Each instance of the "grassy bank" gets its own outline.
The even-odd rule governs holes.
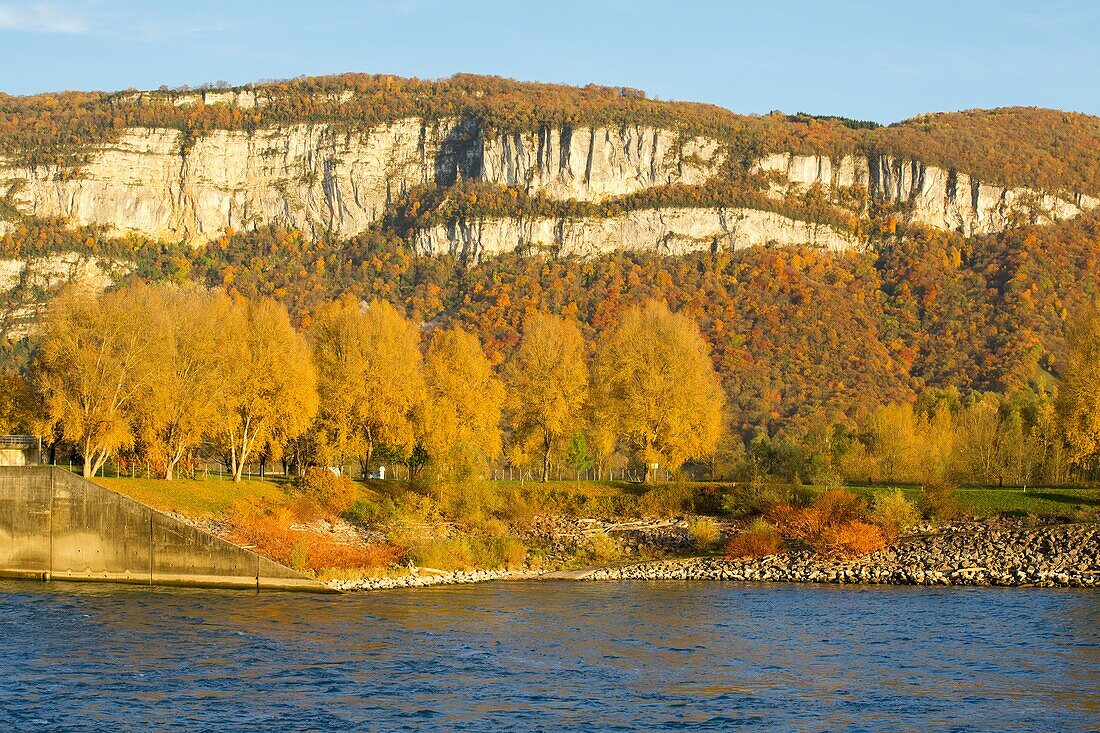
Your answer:
[[[451,571],[484,568],[559,568],[652,558],[654,550],[638,545],[627,546],[602,531],[586,530],[563,542],[543,529],[548,517],[618,521],[671,519],[695,515],[749,519],[778,494],[797,495],[811,501],[820,487],[749,487],[724,483],[691,482],[646,487],[626,482],[566,481],[539,483],[512,481],[479,481],[455,483],[388,481],[345,481],[339,498],[311,493],[282,478],[236,482],[213,477],[167,481],[141,478],[100,478],[98,483],[157,508],[219,523],[234,541],[256,546],[261,553],[323,578],[387,574],[406,564]],[[1100,510],[1100,489],[1056,488],[962,488],[952,496],[956,517],[1029,517],[1092,521]],[[871,504],[877,495],[895,492],[894,486],[854,487]],[[900,489],[913,506],[921,507],[925,499],[918,487]]]

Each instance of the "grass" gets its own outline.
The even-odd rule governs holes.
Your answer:
[[[119,478],[101,477],[95,479],[96,483],[160,510],[174,511],[190,516],[206,519],[223,517],[232,511],[234,504],[245,499],[278,504],[286,503],[291,499],[285,483],[268,480],[244,480],[238,484],[229,479],[181,479],[165,480],[141,478]]]
[[[492,507],[522,500],[532,512],[580,516],[629,517],[670,515],[688,512],[713,513],[707,493],[727,486],[713,483],[661,485],[649,488],[627,482],[557,481],[547,483],[507,481],[475,482],[465,488],[478,494],[478,500]],[[292,498],[285,481],[252,479],[236,483],[227,478],[211,477],[207,479],[178,479],[171,481],[141,478],[96,478],[98,483],[159,509],[176,511],[201,518],[212,518],[230,512],[235,503],[243,499],[252,499],[277,505],[289,502]],[[1100,489],[1052,487],[1028,488],[966,487],[957,490],[960,513],[981,517],[1002,516],[1072,516],[1085,512],[1100,510]],[[373,480],[360,483],[360,501],[371,505],[385,498],[398,501],[409,491],[439,497],[443,489],[426,482],[382,481]],[[870,496],[895,490],[893,486],[854,487],[855,492]],[[918,487],[900,487],[906,498],[919,505],[922,493]]]
[[[1075,517],[1100,511],[1100,489],[1088,489],[1057,487],[1020,488],[966,487],[957,489],[958,508],[961,514],[979,517],[993,517],[997,516],[1014,517],[1034,516],[1043,517]],[[916,487],[901,487],[908,500],[919,506],[922,492]],[[855,491],[875,494],[893,491],[895,487],[861,487]]]

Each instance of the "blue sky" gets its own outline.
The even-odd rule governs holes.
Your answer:
[[[921,1],[857,0],[718,2],[619,0],[570,0],[512,1],[383,0],[291,2],[279,0],[70,0],[30,1],[0,0],[0,92],[23,94],[64,89],[146,89],[225,80],[233,85],[261,79],[355,71],[435,78],[458,72],[488,73],[521,79],[577,84],[590,82],[638,87],[659,98],[712,102],[738,112],[803,111],[891,122],[923,112],[1012,105],[1036,105],[1100,114],[1100,0]]]

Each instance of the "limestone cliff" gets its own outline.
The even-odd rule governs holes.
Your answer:
[[[0,259],[0,301],[4,304],[0,311],[0,338],[15,339],[26,336],[29,324],[46,299],[71,283],[78,283],[94,290],[103,290],[131,270],[130,264],[72,253],[63,253],[24,260],[12,259]]]
[[[717,174],[724,157],[716,140],[699,137],[682,138],[672,131],[643,126],[627,126],[620,128],[543,128],[536,133],[520,133],[485,136],[482,140],[482,180],[502,185],[522,185],[531,193],[543,193],[553,198],[592,201],[605,197],[629,194],[645,188],[675,183],[700,184]]]
[[[413,247],[418,253],[430,255],[448,253],[459,255],[469,261],[501,253],[548,249],[567,255],[585,256],[616,250],[640,250],[671,254],[703,250],[733,250],[760,244],[807,244],[833,250],[847,249],[858,244],[852,236],[829,227],[789,218],[769,211],[739,208],[671,208],[635,210],[615,217],[571,219],[559,218],[506,218],[457,221],[420,230],[413,235]]]
[[[802,156],[783,153],[767,156],[757,163],[757,170],[778,172],[792,184],[804,187],[817,184],[827,189],[860,186],[872,199],[906,204],[911,219],[933,227],[962,232],[967,235],[988,234],[1019,223],[1051,223],[1071,218],[1100,205],[1100,199],[1079,193],[1066,197],[1026,188],[1008,188],[981,182],[960,171],[943,169],[911,160],[898,160],[887,155],[845,156],[835,162],[825,156]]]
[[[380,216],[387,202],[409,187],[455,177],[456,171],[471,163],[460,144],[464,130],[448,123],[426,125],[416,120],[405,120],[357,134],[340,134],[326,125],[300,125],[249,132],[216,130],[188,142],[180,131],[165,129],[131,129],[117,143],[102,146],[75,175],[53,167],[4,169],[0,163],[0,181],[8,179],[14,204],[25,213],[43,216],[63,216],[82,224],[106,224],[119,231],[133,231],[159,238],[201,243],[216,236],[227,227],[246,229],[269,222],[317,234],[331,232],[348,237],[361,231]]]
[[[358,132],[342,132],[328,125],[293,125],[254,132],[215,130],[188,141],[178,130],[137,128],[126,131],[117,142],[99,147],[77,172],[50,166],[29,168],[0,163],[0,195],[9,190],[16,207],[26,214],[65,217],[79,224],[104,224],[122,232],[132,231],[159,238],[203,243],[229,227],[241,230],[272,223],[317,234],[329,232],[344,237],[355,235],[380,218],[385,206],[411,187],[432,184],[449,185],[459,177],[497,184],[525,184],[529,189],[564,198],[595,199],[677,181],[699,182],[713,174],[718,163],[717,143],[699,139],[680,140],[673,132],[643,127],[619,128],[545,129],[536,135],[487,133],[472,122],[404,120]]]
[[[166,240],[204,243],[230,227],[244,231],[269,223],[320,235],[351,237],[379,220],[390,203],[414,186],[451,185],[458,179],[524,187],[528,192],[562,200],[597,201],[675,183],[700,184],[721,175],[727,152],[717,140],[646,126],[542,128],[528,133],[493,131],[472,118],[434,121],[409,118],[356,131],[328,124],[296,124],[249,131],[215,130],[190,138],[174,128],[130,128],[115,141],[92,150],[86,163],[76,170],[50,165],[29,168],[0,159],[0,194],[25,214],[64,217],[77,224],[104,224],[119,232],[135,232]],[[838,159],[777,153],[758,160],[754,169],[785,179],[776,194],[790,186],[861,187],[868,198],[901,203],[915,221],[972,235],[992,232],[1020,222],[1054,222],[1100,205],[1096,198],[998,186],[976,180],[962,172],[879,155],[851,155]],[[576,222],[546,220],[457,222],[416,234],[419,251],[468,250],[484,253],[546,243],[568,252],[591,252],[614,248],[655,248],[667,252],[711,246],[738,246],[757,241],[797,242],[809,225],[764,212],[704,208],[637,211],[601,223],[594,218]],[[207,91],[181,103],[228,104],[246,109],[265,104],[254,92]],[[733,210],[738,221],[752,224],[728,224]],[[831,234],[822,246],[837,247]],[[475,244],[480,232],[489,239]]]

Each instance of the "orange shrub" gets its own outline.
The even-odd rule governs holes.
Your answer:
[[[812,544],[819,553],[832,557],[843,558],[855,558],[882,549],[885,545],[881,531],[877,526],[858,520],[851,520],[838,525],[825,528]]]
[[[822,555],[837,557],[855,557],[882,548],[884,544],[883,534],[878,527],[863,521],[864,511],[863,501],[855,494],[845,489],[828,489],[816,498],[811,507],[800,508],[787,504],[775,505],[768,515],[783,536],[802,540]]]
[[[330,569],[382,568],[393,564],[402,555],[398,547],[385,543],[359,545],[342,543],[329,536],[294,528],[295,516],[293,510],[281,509],[273,511],[241,511],[232,518],[231,540],[243,545],[250,546],[259,554],[300,570],[319,572]]]
[[[831,526],[860,518],[863,514],[864,507],[861,499],[851,491],[841,488],[828,488],[814,500],[813,507],[821,513],[821,522],[823,526]]]
[[[782,538],[767,522],[757,521],[747,529],[739,533],[728,542],[726,548],[726,558],[731,559],[742,559],[762,557],[776,554],[782,549]]]
[[[821,513],[813,507],[796,507],[788,503],[774,505],[766,514],[781,535],[807,541],[818,534],[823,526]]]

